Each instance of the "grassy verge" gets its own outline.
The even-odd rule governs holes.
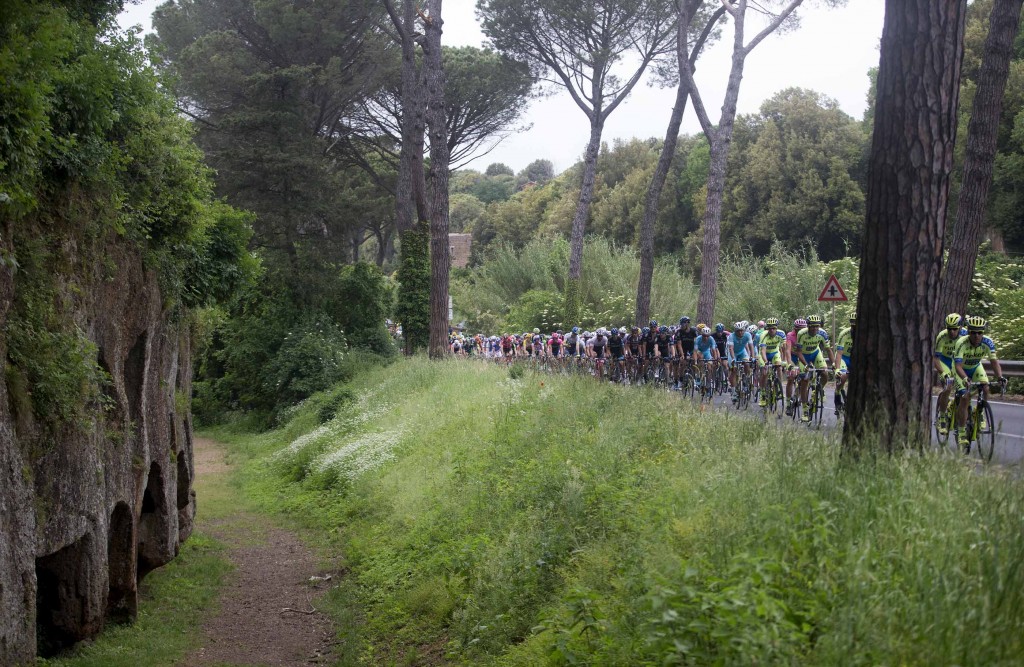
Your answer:
[[[723,414],[702,415],[673,396],[597,385],[590,381],[527,374],[517,380],[495,366],[413,359],[360,375],[348,385],[306,401],[283,429],[258,436],[218,432],[241,462],[241,485],[252,502],[312,527],[325,546],[344,552],[352,575],[330,600],[334,614],[346,614],[347,664],[403,664],[432,661],[509,665],[564,664],[1021,664],[1024,653],[1024,483],[998,474],[981,474],[953,458],[912,456],[865,465],[839,464],[837,446],[825,438]]]
[[[220,472],[205,473],[196,480],[195,488],[199,499],[196,529],[171,563],[152,572],[142,581],[137,621],[130,625],[108,626],[94,642],[77,646],[70,654],[47,660],[39,660],[37,664],[49,667],[129,667],[167,665],[175,664],[195,647],[201,622],[214,608],[221,588],[232,567],[226,556],[224,544],[203,534],[202,527],[205,522],[224,519],[238,508],[238,490],[231,487],[230,473],[226,469]]]
[[[48,667],[137,667],[141,665],[172,665],[195,645],[195,636],[205,611],[211,608],[230,565],[223,555],[223,547],[215,541],[200,534],[193,534],[183,546],[176,560],[148,575],[143,581],[137,621],[131,625],[109,626],[94,642],[78,647],[71,655],[37,662]]]

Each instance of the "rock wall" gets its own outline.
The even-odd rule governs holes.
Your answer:
[[[191,531],[195,510],[192,428],[187,402],[191,392],[191,362],[188,327],[167,314],[154,271],[146,271],[138,251],[116,246],[104,256],[104,278],[76,291],[74,319],[98,348],[98,362],[113,378],[89,423],[45,427],[32,411],[15,371],[8,367],[0,387],[0,665],[30,664],[38,653],[46,656],[99,633],[105,623],[127,621],[135,618],[139,580],[148,572],[172,560]],[[11,300],[18,287],[16,273],[0,265],[0,332],[4,331]],[[7,359],[5,335],[0,334],[0,359]]]

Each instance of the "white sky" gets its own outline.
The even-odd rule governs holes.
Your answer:
[[[812,89],[835,99],[844,111],[859,120],[865,111],[869,68],[878,65],[878,47],[884,16],[884,0],[847,0],[847,6],[829,10],[815,0],[805,0],[805,6],[798,10],[802,22],[795,32],[767,37],[747,58],[738,106],[740,114],[756,112],[763,101],[782,89],[795,86]],[[550,159],[558,173],[581,159],[590,132],[586,117],[565,91],[533,102],[523,121],[533,125],[529,131],[514,133],[487,155],[468,166],[482,171],[491,162],[503,162],[517,172],[536,159]],[[614,139],[664,137],[675,94],[674,89],[659,89],[646,86],[647,76],[624,103],[609,116],[602,139],[610,145]],[[703,53],[697,65],[696,81],[713,124],[718,120],[730,64],[731,24],[725,26],[720,42]],[[444,44],[483,46],[484,38],[475,17],[475,0],[446,0],[443,10],[445,23]],[[137,5],[128,7],[118,19],[123,27],[139,24],[149,31],[152,12],[163,0],[143,0]],[[680,131],[692,134],[701,130],[689,104]],[[749,20],[747,35],[757,32]]]

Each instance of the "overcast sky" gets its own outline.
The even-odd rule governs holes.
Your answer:
[[[828,10],[820,0],[807,0],[799,11],[800,27],[794,32],[769,37],[748,56],[738,105],[740,113],[755,113],[763,101],[785,87],[810,88],[834,98],[845,112],[858,119],[863,117],[868,86],[867,71],[878,64],[878,47],[884,16],[884,0],[848,0],[846,7]],[[528,131],[514,133],[488,154],[469,166],[482,171],[489,163],[502,162],[518,171],[537,158],[551,160],[557,173],[581,159],[590,132],[586,118],[566,92],[562,92],[533,102],[522,122],[532,126]],[[609,116],[602,139],[610,145],[615,139],[663,137],[675,95],[674,90],[648,87],[648,76],[634,90],[630,97]],[[731,25],[726,25],[721,42],[703,53],[697,65],[696,81],[712,122],[717,123],[730,64]],[[448,0],[444,1],[444,44],[482,46],[485,40],[474,15],[475,0]],[[153,9],[163,0],[145,0],[127,8],[119,18],[123,27],[139,24],[149,31]],[[681,131],[690,134],[700,132],[695,115],[688,106]],[[754,35],[756,23],[746,31]]]

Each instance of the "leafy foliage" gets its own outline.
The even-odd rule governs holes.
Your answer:
[[[162,91],[137,38],[113,27],[114,3],[31,3],[14,0],[2,3],[5,18],[0,49],[0,216],[5,231],[3,265],[14,273],[15,291],[6,322],[8,377],[23,377],[31,392],[32,411],[52,423],[80,421],[95,416],[107,376],[97,361],[97,350],[76,318],[83,296],[106,280],[116,280],[119,258],[141,253],[148,269],[156,269],[167,310],[181,317],[192,307],[225,300],[249,280],[258,268],[246,249],[250,233],[248,217],[213,199],[210,175],[193,143],[191,128],[175,111],[173,101]]]

